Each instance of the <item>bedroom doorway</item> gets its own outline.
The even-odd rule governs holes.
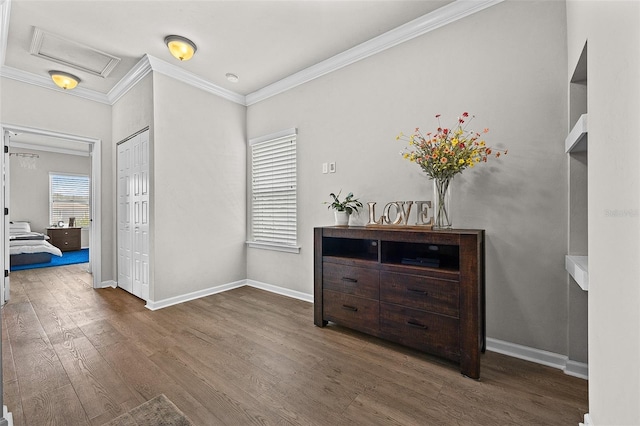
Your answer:
[[[2,132],[5,147],[2,159],[2,183],[3,193],[1,199],[2,207],[5,212],[4,220],[1,227],[0,237],[3,242],[4,253],[3,260],[4,278],[0,292],[2,303],[9,299],[10,287],[10,278],[8,272],[10,268],[9,251],[9,237],[10,197],[11,185],[9,173],[9,148],[13,146],[36,150],[50,150],[54,152],[64,153],[65,149],[61,141],[69,141],[86,148],[90,166],[90,177],[91,181],[90,196],[89,254],[89,271],[92,275],[92,282],[93,288],[101,288],[101,227],[100,206],[101,146],[101,140],[82,136],[51,131],[30,127],[2,124],[0,128]],[[20,141],[27,136],[34,141],[32,146]]]

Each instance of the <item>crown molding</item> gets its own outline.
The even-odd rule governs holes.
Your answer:
[[[26,72],[11,67],[3,66],[0,69],[0,76],[44,88],[56,91],[105,104],[111,104],[106,95],[99,92],[81,87],[77,87],[72,90],[65,90],[56,86],[50,78]]]
[[[182,68],[149,55],[145,55],[148,59],[153,71],[168,76],[185,83],[238,104],[246,106],[246,98],[245,96],[221,87],[214,84],[205,79]]]
[[[505,0],[457,0],[445,6],[323,61],[260,89],[245,96],[218,86],[205,79],[179,67],[147,54],[106,94],[80,87],[65,93],[105,104],[112,105],[133,87],[152,70],[243,106],[248,106],[291,89],[419,36],[500,3]],[[0,76],[20,81],[53,90],[62,91],[47,78],[2,65],[0,69]],[[7,41],[11,0],[0,0],[0,8],[2,28],[0,35],[0,64],[4,64]]]
[[[130,90],[152,70],[148,57],[148,55],[144,55],[134,66],[109,92],[106,96],[108,98],[110,105],[114,104],[125,94]]]
[[[0,0],[0,30],[1,28],[0,37],[0,65],[3,65],[4,63],[6,52],[8,36],[9,21],[11,5],[11,0]]]
[[[251,105],[286,91],[373,55],[473,14],[500,3],[505,0],[458,0],[443,7],[391,30],[332,57],[249,94],[246,97],[246,105]]]

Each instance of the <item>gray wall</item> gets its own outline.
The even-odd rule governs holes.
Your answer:
[[[638,256],[640,250],[640,170],[637,165],[640,152],[639,134],[640,98],[640,38],[637,33],[640,22],[640,3],[627,1],[591,2],[571,1],[567,3],[568,39],[568,76],[572,73],[584,44],[588,40],[587,92],[588,124],[588,173],[589,337],[589,409],[592,425],[640,425],[640,375],[638,367],[640,356],[640,289],[638,282],[640,271]]]
[[[49,218],[49,173],[66,173],[90,176],[90,158],[86,156],[63,154],[30,149],[22,149],[12,148],[10,152],[19,153],[31,153],[36,154],[40,157],[36,160],[36,169],[22,168],[19,159],[14,156],[10,156],[10,220],[25,220],[30,222],[32,231],[46,233],[46,228],[51,225]],[[89,234],[88,229],[82,229],[82,247],[89,247]]]
[[[567,249],[567,206],[565,138],[567,115],[565,4],[561,2],[505,2],[248,108],[248,138],[252,138],[291,127],[298,127],[299,239],[303,249],[299,255],[254,249],[248,249],[248,278],[311,294],[313,283],[312,227],[332,224],[332,215],[322,203],[331,191],[352,191],[364,201],[422,200],[431,198],[431,183],[418,167],[399,157],[403,145],[394,139],[400,131],[411,132],[417,126],[433,131],[437,125],[434,116],[440,112],[446,123],[453,123],[464,110],[476,115],[472,129],[491,128],[486,138],[491,146],[510,149],[508,156],[457,175],[453,184],[454,226],[480,228],[487,230],[487,324],[488,336],[557,353],[567,354],[568,282],[563,260]],[[321,174],[321,162],[337,162],[337,174]],[[366,213],[358,221],[366,221]]]
[[[111,106],[68,95],[62,91],[42,88],[5,78],[0,78],[0,106],[2,123],[23,126],[92,138],[101,140],[101,157],[102,161],[101,180],[102,188],[101,197],[101,238],[104,247],[101,252],[102,274],[102,281],[113,279],[113,268],[108,267],[114,263],[113,252],[108,248],[112,240],[114,223],[111,219],[114,215],[112,199],[111,170],[112,165],[111,158],[112,146],[108,143],[111,139]]]
[[[153,258],[155,274],[153,300],[157,301],[245,279],[246,275],[246,216],[245,107],[234,103],[160,74],[154,73],[154,98],[153,205],[154,249]]]

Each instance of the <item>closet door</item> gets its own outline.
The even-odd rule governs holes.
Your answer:
[[[149,174],[149,132],[148,130],[118,145],[118,272],[118,286],[145,300],[149,299],[149,191],[150,187]]]

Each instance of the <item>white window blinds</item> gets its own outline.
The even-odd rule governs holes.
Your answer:
[[[296,135],[295,133],[267,140],[263,138],[251,141],[252,200],[251,211],[251,228],[252,242],[278,246],[291,247],[297,247],[297,198],[296,141]]]
[[[85,227],[89,226],[90,218],[90,181],[89,176],[61,174],[52,174],[50,176],[50,224],[56,224],[60,221],[68,223],[70,217],[75,217],[75,226],[80,227]]]

